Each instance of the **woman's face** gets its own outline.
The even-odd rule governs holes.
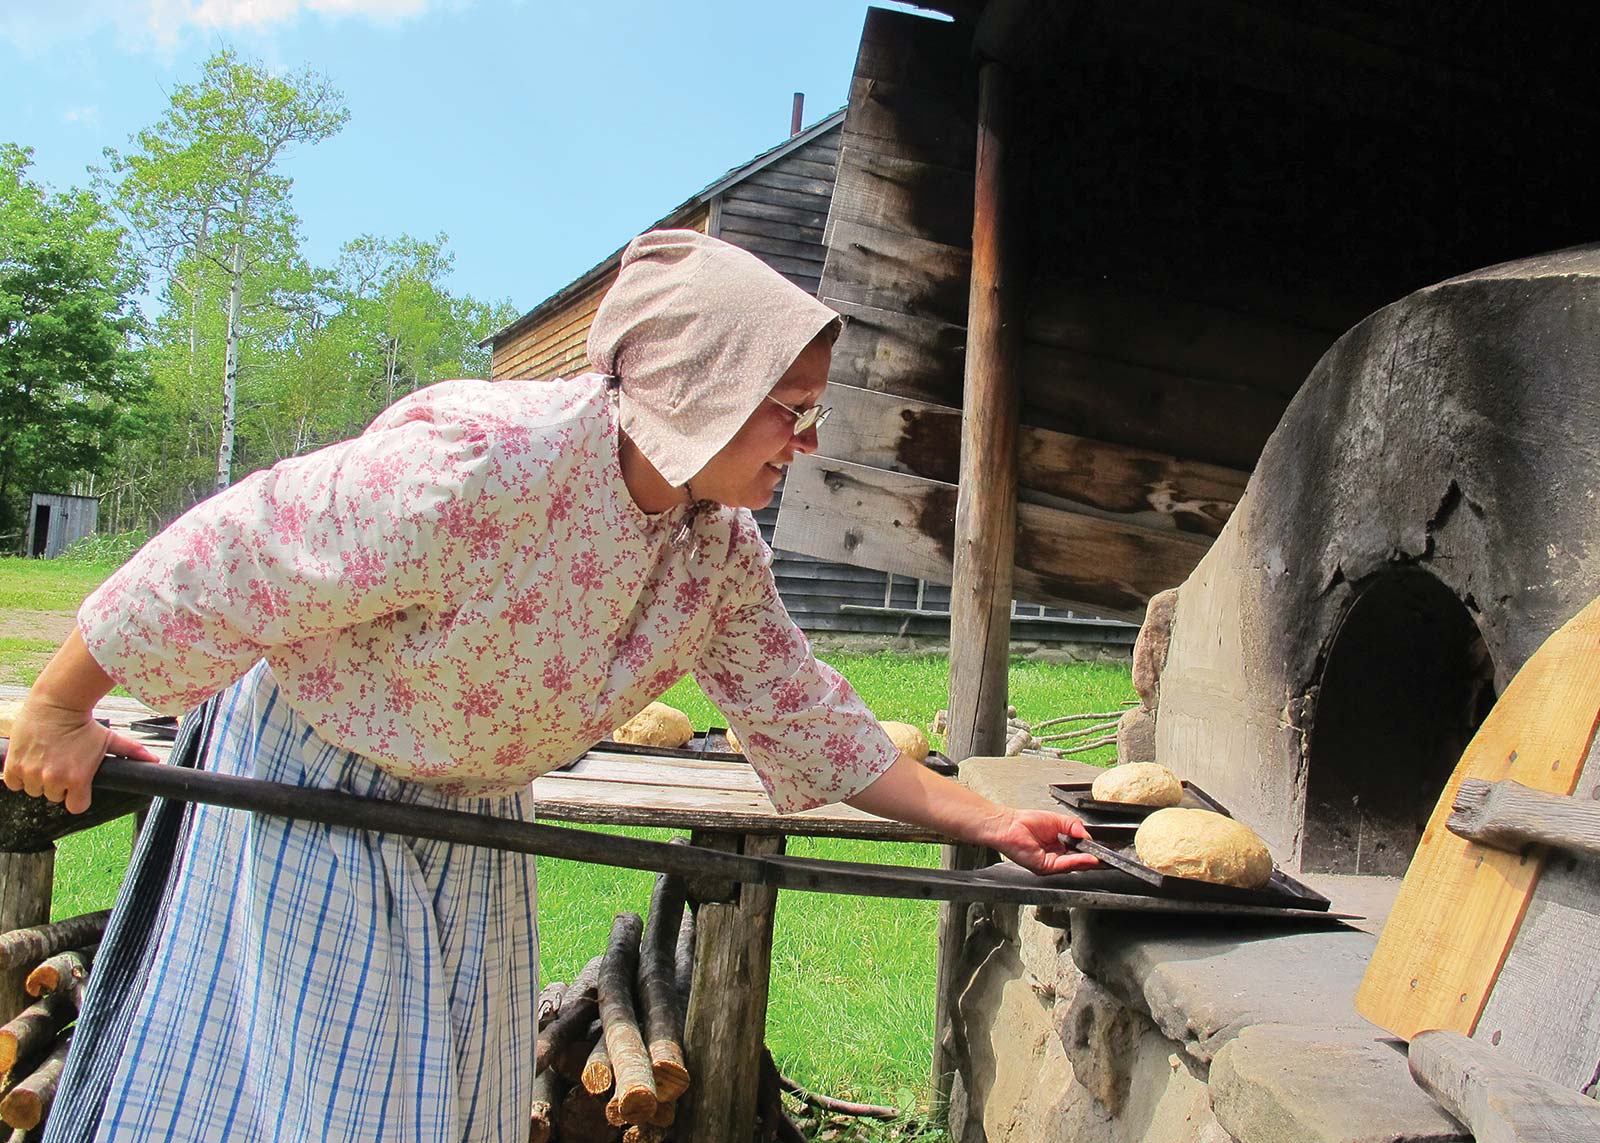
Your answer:
[[[812,340],[770,392],[771,400],[763,400],[732,439],[690,480],[693,496],[731,506],[755,510],[768,506],[786,467],[796,455],[813,453],[818,446],[815,426],[800,435],[794,434],[795,416],[784,408],[802,409],[820,402],[831,363],[831,347],[825,339]]]

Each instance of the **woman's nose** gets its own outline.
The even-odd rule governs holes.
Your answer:
[[[817,426],[810,426],[803,433],[795,434],[793,438],[796,452],[804,454],[816,453],[818,446]]]

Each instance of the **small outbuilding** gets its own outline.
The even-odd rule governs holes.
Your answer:
[[[28,556],[38,558],[56,558],[74,541],[94,532],[97,526],[99,499],[95,497],[36,492],[31,495],[24,549]]]

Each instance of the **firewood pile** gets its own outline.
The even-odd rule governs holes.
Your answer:
[[[37,1139],[57,1090],[91,964],[110,912],[102,911],[49,924],[0,934],[0,971],[29,970],[24,988],[35,1001],[0,1029],[0,1120],[12,1130],[11,1140]]]

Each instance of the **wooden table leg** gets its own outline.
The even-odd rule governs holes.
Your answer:
[[[675,1135],[701,1143],[750,1143],[754,1128],[760,1054],[763,1049],[777,889],[757,885],[740,885],[732,902],[704,902],[697,908],[694,973],[686,1022],[684,1048],[692,1086],[680,1100]],[[695,838],[696,843],[761,855],[782,854],[785,838],[771,835],[713,834]]]
[[[50,920],[55,852],[54,844],[46,844],[45,848],[35,852],[0,852],[0,932],[43,924]],[[0,973],[0,1023],[8,1021],[32,1002],[22,984],[34,964],[25,964]]]

